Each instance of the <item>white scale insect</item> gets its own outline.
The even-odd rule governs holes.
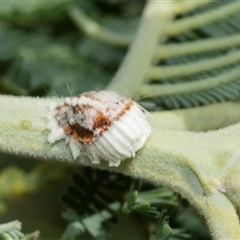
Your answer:
[[[142,147],[151,133],[151,128],[147,120],[146,111],[135,102],[129,98],[121,96],[114,92],[106,91],[101,91],[97,92],[93,91],[84,93],[72,98],[65,98],[64,102],[57,104],[54,103],[50,105],[48,118],[49,122],[47,128],[51,131],[48,136],[48,140],[51,144],[61,139],[66,139],[69,144],[73,158],[75,159],[81,154],[87,155],[93,164],[99,164],[101,159],[109,162],[109,166],[119,166],[122,160],[134,157],[136,151]]]

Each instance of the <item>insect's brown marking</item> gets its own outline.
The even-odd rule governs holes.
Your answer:
[[[80,106],[76,105],[78,106],[73,107],[73,113],[76,114],[81,111],[81,110]]]
[[[58,105],[55,111],[56,112],[55,116],[58,117],[60,116],[60,113],[61,107],[59,106]],[[63,105],[63,107],[64,107],[64,106]]]
[[[72,133],[72,129],[69,125],[65,124],[63,125],[62,126],[63,130],[68,134],[71,134]]]
[[[91,142],[94,137],[94,135],[93,131],[90,130],[79,125],[79,124],[75,124],[71,126],[73,130],[73,134],[72,137],[76,140],[84,144],[89,144],[87,143]]]
[[[77,130],[77,129],[72,128],[71,134],[73,138],[73,139],[78,141],[79,137]]]
[[[132,100],[128,98],[128,100],[125,104],[125,105],[116,115],[111,117],[110,121],[110,116],[105,115],[100,111],[99,110],[93,119],[93,127],[94,128],[90,129],[83,127],[78,123],[72,124],[68,123],[61,125],[66,134],[71,135],[71,136],[74,140],[78,141],[83,144],[87,144],[93,141],[94,139],[100,135],[109,128],[113,121],[116,121],[120,117],[128,110],[130,109],[132,104]],[[74,115],[80,112],[83,114],[86,113],[87,115],[87,110],[94,107],[87,105],[78,105],[74,106],[74,107],[65,103],[62,107],[64,108],[67,107],[72,107]],[[79,98],[82,96],[84,96],[91,99],[97,100],[101,102],[101,99],[95,97],[87,93],[76,96]],[[56,116],[60,116],[61,107],[56,108]],[[107,107],[106,112],[107,112],[112,110],[108,108]],[[94,133],[95,130],[99,130],[95,132],[97,132],[97,136]],[[123,99],[122,102],[124,101]]]
[[[94,122],[93,129],[95,129],[99,128],[103,131],[107,129],[110,126],[111,122],[109,119],[110,118],[104,115],[103,114],[102,112],[98,112],[93,121]]]
[[[117,115],[114,120],[116,120],[126,112],[126,110],[129,110],[132,104],[132,101],[128,101],[130,102],[126,103],[125,108],[122,109]]]

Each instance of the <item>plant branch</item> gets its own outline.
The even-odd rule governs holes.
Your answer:
[[[149,120],[151,126],[155,129],[168,129],[175,130],[204,131],[216,129],[224,127],[239,122],[240,116],[240,102],[224,102],[222,103],[218,103],[205,106],[188,109],[175,110],[167,111],[154,112],[150,113]]]
[[[225,4],[221,7],[219,7],[216,9],[212,10],[189,17],[179,20],[176,21],[169,26],[167,34],[169,36],[175,36],[181,33],[201,26],[227,17],[231,15],[240,11],[240,2],[238,1],[232,1],[232,2]]]
[[[129,34],[123,33],[119,33],[115,31],[114,32],[104,27],[103,27],[98,23],[89,18],[82,10],[76,7],[72,6],[69,10],[69,14],[72,19],[79,28],[83,30],[86,34],[96,39],[107,43],[110,44],[122,47],[125,47],[129,45],[131,41],[133,36]]]
[[[128,34],[124,32],[120,33],[110,30],[105,27],[103,27],[98,23],[92,19],[87,16],[82,10],[74,6],[72,6],[69,10],[69,14],[73,21],[77,26],[80,29],[86,34],[100,41],[102,41],[108,44],[110,44],[121,47],[126,47],[130,44],[133,39],[134,34]],[[195,2],[183,1],[174,3],[174,14],[178,14],[187,12],[192,10],[198,7],[208,4],[212,0],[208,0],[201,2],[199,1]]]
[[[165,59],[176,57],[189,54],[197,54],[216,50],[220,50],[226,48],[231,48],[236,46],[240,46],[240,34],[235,34],[231,36],[230,36],[215,38],[204,40],[200,40],[192,42],[187,42],[175,44],[160,45],[157,50],[154,57],[156,60]]]
[[[163,185],[171,188],[189,200],[205,217],[214,239],[219,239],[219,236],[226,239],[240,238],[239,224],[237,216],[233,206],[234,202],[230,202],[231,197],[231,193],[234,189],[234,184],[230,192],[226,187],[227,179],[231,179],[231,172],[228,168],[228,164],[234,155],[239,152],[240,132],[240,124],[233,125],[229,127],[216,131],[202,133],[182,131],[166,130],[158,128],[154,128],[151,136],[143,148],[139,151],[134,159],[129,159],[125,161],[117,168],[109,167],[107,162],[103,161],[98,165],[91,164],[89,160],[80,156],[78,160],[74,161],[69,148],[64,141],[60,141],[55,144],[50,145],[47,140],[47,136],[49,132],[46,127],[47,124],[48,104],[54,101],[61,101],[61,99],[44,99],[36,98],[0,96],[1,113],[0,118],[0,148],[2,152],[6,152],[51,160],[65,161],[77,163],[81,165],[89,166],[121,173],[135,178],[148,180],[157,185]],[[240,164],[234,166],[234,170],[239,173]],[[239,181],[239,174],[235,176],[235,181]],[[220,175],[226,169],[224,176]]]
[[[214,77],[207,78],[203,80],[199,81],[199,80],[188,82],[172,84],[166,84],[162,85],[158,84],[144,84],[141,88],[139,95],[144,97],[149,96],[168,96],[178,94],[191,93],[204,90],[210,89],[218,86],[224,84],[234,81],[238,79],[240,75],[240,68],[236,68],[228,72],[223,73],[218,75]],[[239,90],[235,89],[237,95],[239,95]]]
[[[213,239],[219,240],[220,239],[238,239],[240,238],[240,234],[239,221],[236,211],[232,204],[229,200],[225,195],[221,193],[216,191],[216,192],[207,198],[206,199],[206,200],[201,202],[197,208],[200,208],[203,215],[209,227],[212,234]]]
[[[123,95],[134,97],[138,91],[141,85],[144,81],[152,61],[152,58],[157,47],[159,43],[159,41],[163,41],[166,31],[168,27],[173,14],[173,2],[163,2],[160,4],[157,2],[149,1],[146,6],[144,10],[142,18],[138,29],[133,41],[127,54],[125,58],[117,72],[108,86],[107,90],[115,91]]]
[[[193,62],[194,63],[181,64],[174,66],[166,66],[154,67],[156,66],[151,67],[149,72],[148,74],[148,78],[157,80],[161,80],[167,78],[183,76],[187,76],[198,73],[220,68],[226,66],[233,64],[240,61],[240,50],[236,50],[234,51],[229,53],[222,56],[204,60]]]
[[[0,129],[0,151],[40,158],[53,159],[61,161],[67,161],[111,171],[119,172],[132,177],[150,181],[157,185],[164,185],[171,188],[189,200],[205,217],[207,221],[213,237],[217,240],[219,236],[226,239],[240,237],[239,227],[238,223],[237,216],[231,203],[221,190],[225,184],[226,175],[223,179],[219,178],[220,174],[231,159],[239,150],[240,134],[240,123],[221,130],[203,133],[158,129],[154,129],[153,133],[143,148],[139,151],[134,159],[129,159],[125,161],[117,168],[110,168],[104,160],[98,165],[92,165],[88,159],[81,157],[78,160],[74,161],[69,149],[64,141],[60,141],[55,144],[50,145],[47,140],[47,136],[49,132],[46,127],[47,124],[48,104],[54,101],[60,101],[60,99],[46,99],[34,98],[1,96],[0,101],[1,108]],[[224,215],[224,219],[222,218],[225,211],[229,213]],[[226,190],[227,194],[231,193]]]
[[[182,14],[187,12],[192,11],[197,8],[208,4],[211,2],[213,2],[213,0],[197,1],[193,1],[191,2],[187,0],[186,2],[186,0],[184,1],[176,2],[174,8],[175,15],[176,14]]]

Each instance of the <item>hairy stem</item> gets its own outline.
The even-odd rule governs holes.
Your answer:
[[[83,165],[100,168],[125,174],[135,178],[148,180],[157,185],[163,185],[171,188],[189,200],[200,212],[205,217],[214,238],[218,240],[220,235],[222,239],[233,239],[240,238],[239,223],[233,204],[236,204],[236,200],[232,202],[228,199],[232,199],[231,194],[234,190],[234,184],[231,185],[231,192],[225,186],[227,179],[231,178],[231,169],[228,169],[229,163],[234,155],[239,152],[240,132],[240,124],[233,125],[229,127],[219,130],[210,132],[202,133],[182,131],[166,130],[159,128],[154,128],[151,136],[143,148],[139,151],[134,159],[129,159],[123,162],[120,166],[116,168],[107,166],[107,162],[103,161],[98,165],[92,165],[88,159],[80,157],[75,162],[73,159],[68,146],[64,141],[60,141],[55,144],[50,145],[47,140],[47,136],[49,132],[46,128],[47,123],[48,103],[55,101],[61,101],[61,99],[44,99],[34,98],[1,96],[0,101],[1,110],[0,121],[0,148],[2,152],[6,152],[51,160],[74,162]],[[234,166],[234,171],[239,172],[240,164]],[[239,175],[235,176],[235,181],[239,179]],[[223,177],[220,173],[225,172]]]
[[[106,90],[111,90],[127,96],[134,97],[138,91],[141,85],[144,81],[146,77],[149,68],[150,68],[155,49],[159,43],[159,41],[163,41],[163,39],[173,13],[173,2],[164,2],[160,4],[157,2],[149,1],[146,6],[144,10],[142,18],[138,29],[133,41],[127,54],[125,58],[117,72],[108,86]]]
[[[220,239],[239,239],[240,235],[239,220],[235,209],[232,204],[227,197],[219,192],[216,192],[207,198],[198,205],[197,208],[200,208],[202,213],[203,214],[212,234],[213,239],[219,240]],[[218,229],[221,227],[222,225],[222,229]]]
[[[237,215],[231,201],[231,193],[225,186],[228,170],[222,179],[221,173],[225,167],[235,154],[239,151],[240,134],[240,124],[233,125],[229,127],[216,131],[203,133],[195,132],[167,130],[155,128],[151,136],[143,148],[139,151],[134,159],[129,159],[125,161],[117,168],[109,167],[104,160],[98,165],[92,165],[88,159],[79,157],[75,162],[71,155],[68,147],[64,141],[60,141],[55,144],[50,145],[47,140],[47,136],[49,132],[46,128],[47,122],[46,117],[48,113],[48,104],[53,101],[60,101],[60,99],[43,99],[22,97],[22,98],[3,96],[0,99],[1,110],[0,127],[0,147],[1,151],[16,154],[56,160],[74,162],[79,164],[122,173],[129,176],[150,181],[157,185],[164,185],[171,188],[189,200],[205,217],[214,239],[219,239],[219,235],[223,239],[232,239],[240,238],[239,226]],[[235,170],[239,172],[239,170],[240,165],[236,165]],[[239,175],[234,177],[239,179]],[[225,189],[223,193],[221,189]]]
[[[201,72],[207,71],[219,68],[233,64],[240,61],[240,50],[236,50],[225,55],[218,57],[203,60],[185,64],[180,64],[176,66],[169,66],[151,67],[150,70],[148,74],[148,78],[152,79],[159,80],[159,81],[165,78],[177,77],[182,76],[187,76]]]
[[[235,34],[235,35],[223,37],[215,38],[211,39],[194,41],[175,44],[160,45],[157,50],[154,57],[157,60],[161,59],[165,59],[190,54],[197,54],[221,49],[234,47],[236,46],[240,46],[240,34]]]

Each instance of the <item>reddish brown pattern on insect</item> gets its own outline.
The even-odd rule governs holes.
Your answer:
[[[59,126],[61,126],[66,134],[70,135],[73,139],[80,142],[80,143],[87,144],[91,142],[98,137],[111,126],[112,122],[116,120],[124,114],[128,110],[129,110],[132,104],[132,99],[123,97],[115,104],[121,106],[117,110],[111,109],[111,105],[105,108],[96,110],[96,106],[89,104],[83,102],[83,104],[79,104],[83,97],[92,101],[97,102],[104,104],[100,98],[90,93],[81,94],[76,97],[80,102],[74,106],[65,102],[62,107],[58,107],[56,111],[56,118],[62,115],[63,109],[66,109],[65,114],[67,114],[67,109],[71,109],[71,112],[76,116],[79,114],[85,115],[89,115],[89,113],[93,112],[92,119],[93,125],[89,128],[82,126],[81,121],[73,124],[68,121],[63,123],[59,119]]]

